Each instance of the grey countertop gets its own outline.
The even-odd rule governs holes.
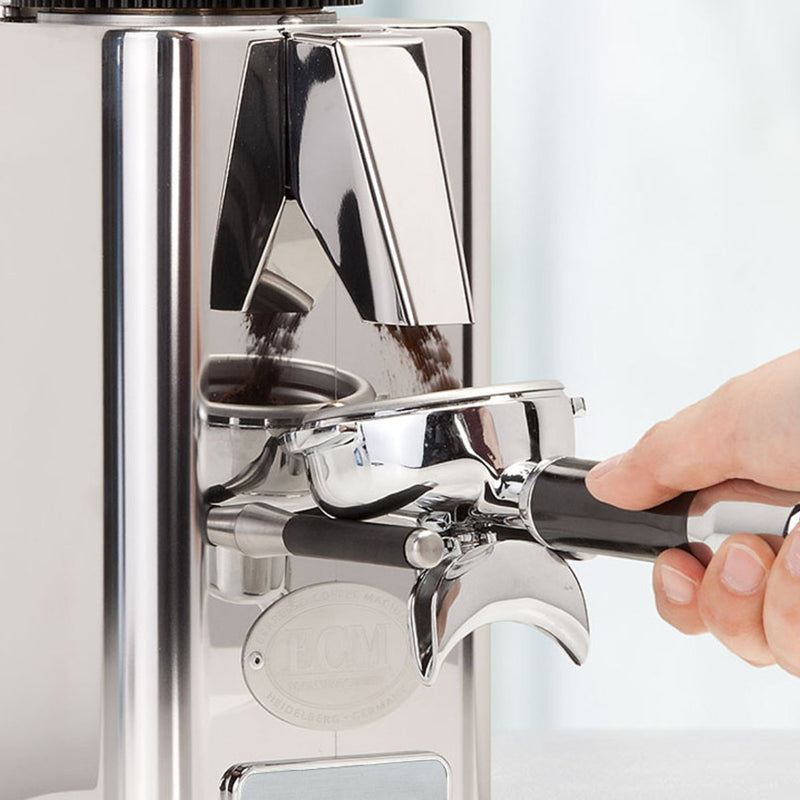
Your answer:
[[[499,732],[493,736],[493,800],[666,800],[701,799],[706,800],[800,800],[800,730],[753,730],[740,731],[694,730],[689,731],[607,730],[539,732]]]

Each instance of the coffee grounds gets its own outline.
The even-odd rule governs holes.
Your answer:
[[[449,344],[438,328],[431,326],[400,326],[378,325],[379,330],[402,348],[403,358],[411,363],[421,383],[424,391],[440,391],[461,388],[461,382],[453,373],[453,359],[449,348]]]
[[[281,384],[282,375],[287,366],[283,359],[292,355],[298,347],[296,334],[307,314],[263,310],[248,312],[245,317],[247,333],[247,353],[252,357],[249,375],[243,384],[228,391],[219,398],[221,403],[258,406],[287,404],[275,391]],[[427,392],[460,388],[461,382],[453,373],[453,361],[448,342],[435,326],[401,326],[377,325],[381,338],[389,340],[401,349],[401,358],[411,365],[421,385],[420,390]]]
[[[248,355],[252,356],[250,373],[245,383],[232,389],[221,398],[222,403],[259,406],[266,405],[283,405],[287,402],[276,395],[275,390],[280,385],[281,377],[287,365],[282,359],[293,354],[297,348],[296,333],[306,314],[269,311],[247,312],[245,320],[248,335],[247,348]]]

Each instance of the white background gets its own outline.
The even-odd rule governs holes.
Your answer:
[[[590,416],[578,423],[579,454],[600,459],[626,448],[652,423],[709,392],[727,378],[800,345],[800,3],[790,0],[368,0],[356,15],[483,19],[492,25],[494,49],[494,377],[498,381],[556,377],[587,398]],[[598,558],[577,566],[587,597],[594,636],[589,663],[579,670],[541,634],[511,625],[495,628],[494,701],[496,728],[729,727],[800,727],[800,682],[773,668],[759,671],[739,662],[708,637],[686,638],[668,628],[654,612],[648,565]]]

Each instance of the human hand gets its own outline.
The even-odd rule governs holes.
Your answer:
[[[800,351],[796,351],[727,382],[711,395],[650,429],[632,449],[595,467],[586,479],[587,487],[597,499],[630,510],[650,508],[682,493],[742,479],[766,486],[800,493]],[[658,611],[666,621],[687,635],[709,631],[739,657],[758,667],[777,663],[788,672],[800,678],[800,525],[784,541],[777,554],[765,539],[751,535],[734,535],[725,542],[707,566],[683,550],[668,550],[655,561],[653,583]]]

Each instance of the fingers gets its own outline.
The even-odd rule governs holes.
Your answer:
[[[600,500],[626,509],[645,509],[659,504],[682,492],[712,485],[738,475],[740,471],[736,442],[739,407],[746,402],[746,392],[733,382],[713,395],[683,410],[667,421],[659,423],[649,430],[631,450],[599,465],[589,473],[586,482],[590,492]]]
[[[800,384],[800,350],[773,361],[728,382],[710,396],[655,426],[629,451],[597,466],[587,477],[587,487],[599,500],[627,509],[642,509],[661,503],[682,492],[711,486],[731,478],[746,478],[761,484],[791,491],[800,490]]]
[[[698,611],[708,630],[727,648],[743,659],[756,666],[766,666],[776,662],[765,632],[764,606],[770,570],[775,560],[775,554],[769,544],[760,537],[749,535],[735,535],[726,541],[708,565],[698,592]]]
[[[586,486],[597,499],[624,509],[639,510],[658,505],[683,492],[706,489],[694,499],[712,504],[721,492],[733,492],[737,499],[791,506],[794,501],[782,495],[800,490],[800,350],[728,382],[712,395],[653,427],[630,451],[600,464],[587,475]],[[653,580],[658,611],[665,620],[684,633],[709,631],[733,652],[755,665],[779,664],[785,670],[800,677],[800,530],[794,531],[780,547],[758,536],[737,535],[726,541],[707,567],[683,551],[669,551],[657,559]],[[778,501],[762,496],[765,491],[782,496]]]
[[[787,543],[777,560],[772,547],[761,537],[750,535],[734,535],[727,540],[705,569],[693,556],[681,550],[670,550],[659,556],[654,571],[654,586],[657,608],[663,619],[683,633],[694,634],[708,631],[733,653],[755,666],[767,666],[777,662],[788,670],[800,675],[800,644],[797,633],[800,628],[800,532],[793,535],[797,550],[790,557]],[[787,582],[793,591],[787,592]]]
[[[770,575],[766,590],[764,609],[765,633],[771,650],[778,664],[793,675],[800,676],[800,526],[789,535],[780,551]]]
[[[654,572],[654,586],[657,608],[663,619],[683,633],[694,634],[710,631],[726,648],[755,666],[767,666],[776,662],[765,631],[764,608],[770,570],[775,560],[775,554],[767,542],[757,536],[737,535],[726,541],[705,570],[696,559],[682,550],[669,550],[658,558]]]
[[[658,613],[664,620],[685,634],[693,635],[705,632],[707,628],[700,614],[698,606],[698,593],[704,574],[704,567],[690,554],[681,550],[669,550],[659,556],[656,562],[653,574],[653,585]]]

